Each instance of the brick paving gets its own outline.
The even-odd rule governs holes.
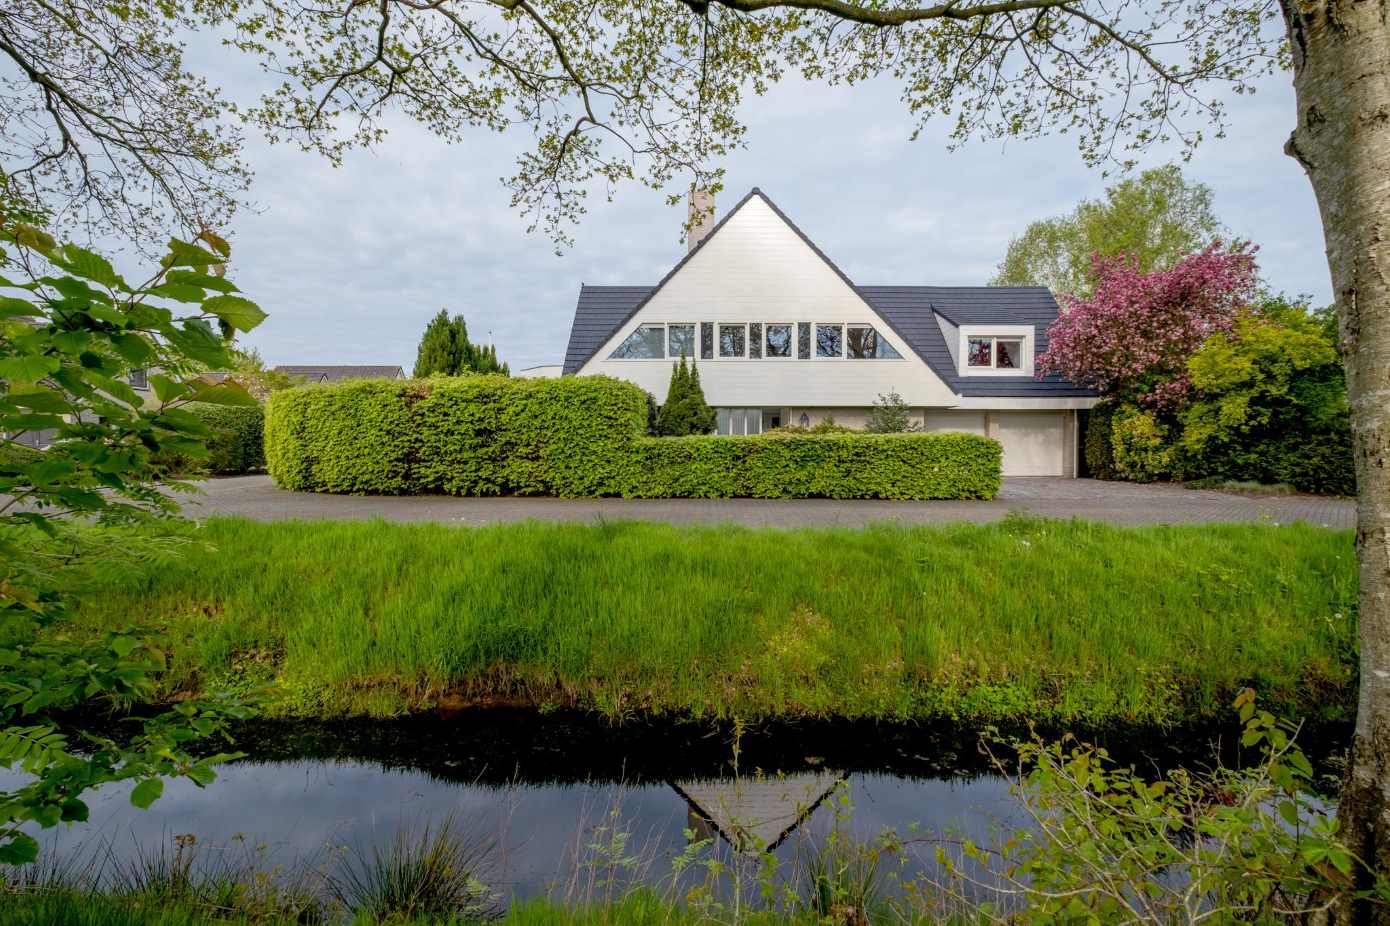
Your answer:
[[[855,526],[894,520],[905,523],[992,522],[1015,510],[1048,517],[1088,519],[1118,524],[1252,522],[1283,523],[1301,521],[1320,527],[1353,528],[1356,508],[1351,500],[1299,495],[1255,497],[1168,485],[1147,485],[1042,477],[1007,477],[1000,495],[992,501],[759,500],[755,499],[702,500],[692,499],[651,500],[599,499],[403,497],[362,497],[295,493],[277,489],[266,475],[212,479],[203,484],[203,494],[184,504],[190,515],[232,514],[265,521],[292,519],[383,519],[391,521],[434,521],[459,524],[485,524],[524,520],[587,521],[598,519],[631,519],[685,523],[735,523],[750,526]]]

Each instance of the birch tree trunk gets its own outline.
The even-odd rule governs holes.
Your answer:
[[[1373,870],[1390,871],[1390,31],[1386,0],[1282,0],[1293,54],[1298,123],[1285,148],[1306,170],[1318,201],[1340,326],[1341,348],[1345,359],[1358,488],[1357,535],[1360,587],[1360,686],[1357,719],[1339,810],[1344,839]],[[1390,923],[1390,910],[1368,909],[1341,912],[1343,921]]]

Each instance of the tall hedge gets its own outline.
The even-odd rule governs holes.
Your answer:
[[[198,418],[213,431],[214,435],[208,444],[208,456],[195,460],[177,456],[164,456],[162,461],[172,473],[206,472],[221,475],[235,475],[257,472],[265,468],[264,435],[265,412],[261,406],[227,406],[208,403],[192,402],[182,406],[182,410]]]
[[[1001,449],[996,441],[966,434],[851,434],[646,438],[646,393],[632,384],[605,377],[522,379],[480,375],[412,381],[368,381],[304,387],[274,393],[267,406],[266,449],[268,470],[281,487],[303,491],[366,494],[442,493],[460,495],[522,494],[563,496],[703,497],[988,498],[998,492]]]

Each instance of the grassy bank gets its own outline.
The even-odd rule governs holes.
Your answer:
[[[215,518],[193,533],[201,541],[176,558],[95,575],[81,614],[93,629],[135,623],[165,631],[171,639],[169,690],[268,685],[270,713],[311,716],[392,712],[482,700],[580,706],[618,719],[636,714],[1006,719],[1161,722],[1223,715],[1236,689],[1252,683],[1270,707],[1295,715],[1341,716],[1354,706],[1355,576],[1351,533],[1254,525],[1120,529],[1093,524],[1013,520],[998,525],[778,531],[631,523],[591,525],[523,524],[478,528],[338,522],[268,524]]]

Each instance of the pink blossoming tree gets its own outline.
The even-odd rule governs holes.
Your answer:
[[[1252,303],[1258,290],[1253,247],[1243,241],[1226,246],[1218,242],[1164,270],[1141,273],[1128,257],[1093,258],[1094,292],[1086,299],[1063,295],[1064,312],[1049,328],[1049,347],[1037,360],[1038,376],[1054,373],[1122,400],[1139,401],[1154,408],[1172,408],[1183,403],[1188,390],[1185,364],[1212,333],[1230,331],[1239,312]]]

